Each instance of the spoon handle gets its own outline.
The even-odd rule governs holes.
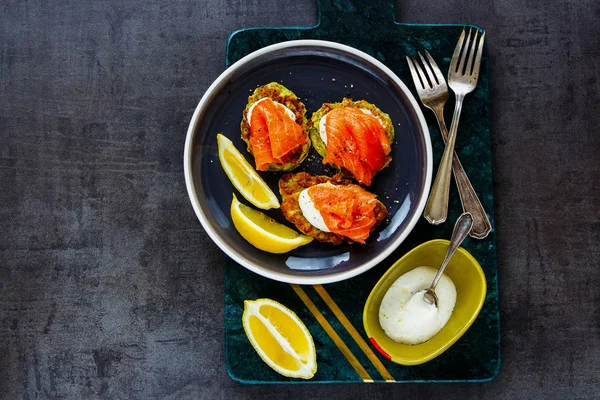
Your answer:
[[[430,289],[434,290],[438,283],[448,263],[457,249],[466,237],[468,234],[473,224],[473,216],[467,212],[460,215],[455,224],[449,246],[445,257],[431,285]]]

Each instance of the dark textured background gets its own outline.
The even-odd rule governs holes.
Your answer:
[[[286,1],[284,10],[276,0],[216,1],[12,1],[0,4],[0,332],[0,398],[99,398],[316,399],[438,397],[449,399],[478,398],[598,398],[600,394],[600,142],[600,4],[596,0],[471,2],[463,0],[442,2],[402,1],[398,19],[403,22],[475,23],[488,30],[498,251],[502,320],[503,364],[499,377],[488,384],[449,385],[242,386],[227,378],[223,362],[223,257],[200,226],[187,199],[181,166],[186,126],[201,95],[224,68],[225,42],[231,30],[260,25],[314,25],[316,10],[313,0]]]

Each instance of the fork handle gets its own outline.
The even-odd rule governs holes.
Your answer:
[[[485,238],[492,230],[491,224],[487,215],[462,165],[456,152],[454,152],[453,157],[452,170],[454,175],[463,209],[463,211],[471,214],[473,218],[473,224],[469,233],[471,237],[479,239]],[[434,112],[445,144],[448,139],[448,133],[443,114],[443,108],[437,108],[433,110]]]
[[[455,108],[448,139],[434,180],[424,212],[424,216],[429,223],[436,225],[443,223],[447,219],[450,182],[453,156],[458,124],[464,98],[464,95],[457,95],[456,96]]]

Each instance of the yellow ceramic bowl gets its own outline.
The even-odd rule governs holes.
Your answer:
[[[457,298],[454,310],[448,322],[440,332],[428,341],[417,345],[409,345],[397,343],[388,337],[380,326],[378,314],[383,297],[392,284],[403,274],[419,266],[426,266],[439,267],[444,259],[449,244],[448,240],[433,240],[422,244],[410,251],[392,265],[374,287],[366,302],[363,313],[363,319],[364,327],[369,338],[374,347],[387,358],[396,363],[404,365],[417,365],[428,361],[440,355],[458,340],[468,329],[472,324],[481,310],[486,294],[487,287],[484,273],[479,264],[465,249],[459,248],[450,261],[444,273],[451,278],[455,285],[457,293]]]

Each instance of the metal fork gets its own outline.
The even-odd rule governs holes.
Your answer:
[[[424,213],[425,218],[432,224],[438,224],[444,222],[447,216],[450,179],[450,169],[454,170],[463,208],[473,214],[475,222],[470,235],[477,238],[484,238],[491,230],[491,225],[454,151],[454,146],[460,113],[465,95],[473,90],[476,86],[483,47],[485,33],[481,35],[479,46],[477,46],[477,30],[471,43],[471,30],[465,42],[465,31],[463,30],[455,50],[451,63],[449,74],[449,83],[456,96],[456,104],[450,132],[448,138],[444,138],[447,143]],[[443,107],[448,97],[446,84],[439,68],[431,56],[426,52],[428,62],[419,54],[427,73],[427,77],[415,60],[407,58],[416,87],[423,104],[434,111],[443,136],[447,133],[443,118]],[[473,59],[476,47],[478,48],[474,64]],[[465,66],[465,61],[468,52],[471,53]]]
[[[448,141],[448,133],[443,114],[444,107],[448,97],[448,88],[442,72],[430,54],[425,50],[426,59],[418,52],[423,68],[416,59],[406,57],[419,97],[424,106],[432,110],[436,117],[444,143]],[[473,218],[473,224],[469,236],[480,239],[485,238],[491,230],[491,224],[479,199],[455,151],[452,162],[452,168],[457,186],[463,210],[472,214]]]
[[[448,88],[442,72],[429,53],[425,51],[426,60],[420,53],[418,53],[424,68],[420,66],[417,60],[407,56],[407,60],[416,89],[423,105],[432,110],[436,117],[444,142],[447,143],[448,133],[443,114],[444,107],[448,97]],[[452,170],[454,174],[463,210],[472,214],[474,220],[469,235],[479,239],[485,238],[491,230],[491,224],[483,207],[472,186],[455,151],[452,158]],[[427,213],[425,217],[429,219]]]

